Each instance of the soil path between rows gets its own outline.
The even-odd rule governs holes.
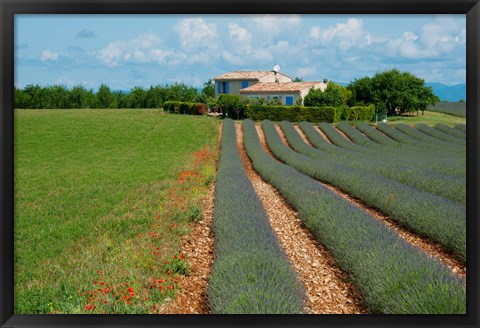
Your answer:
[[[361,296],[352,284],[346,282],[347,274],[342,271],[330,253],[315,238],[302,223],[296,211],[292,209],[275,188],[263,180],[254,169],[243,146],[243,132],[241,126],[238,122],[236,126],[238,150],[248,176],[263,205],[278,240],[299,279],[303,284],[306,292],[305,313],[314,314],[364,314],[369,312],[362,302]],[[261,139],[265,148],[262,134]]]
[[[466,275],[466,265],[442,245],[425,237],[421,236],[414,232],[407,230],[385,213],[370,207],[359,199],[353,197],[330,184],[318,181],[322,184],[336,194],[352,203],[366,212],[376,219],[381,221],[390,229],[394,231],[403,239],[412,245],[418,248],[424,252],[430,257],[436,258],[438,260],[449,268],[453,274],[465,279]],[[306,144],[311,145],[301,129],[296,125],[293,126]],[[276,126],[278,132],[284,144],[288,146],[288,142],[279,126]]]

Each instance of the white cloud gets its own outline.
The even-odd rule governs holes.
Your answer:
[[[49,61],[54,61],[58,60],[59,56],[59,53],[53,52],[49,50],[45,50],[42,52],[41,59],[42,61],[46,61],[51,60]]]
[[[246,29],[235,23],[229,23],[228,26],[229,32],[229,36],[232,38],[233,44],[237,49],[244,49],[242,50],[247,51],[251,50],[252,34]]]
[[[221,54],[222,54],[222,59],[226,61],[227,63],[235,65],[243,65],[246,63],[243,57],[238,55],[232,53],[232,52],[225,50],[223,50]]]
[[[301,77],[305,80],[305,78],[312,77],[316,77],[317,73],[317,67],[315,66],[309,66],[305,67],[300,67],[296,72],[296,76]]]
[[[174,31],[178,33],[181,47],[188,51],[194,51],[199,48],[205,47],[210,49],[217,41],[216,24],[209,24],[203,20],[203,18],[199,17],[197,18],[191,18],[182,20],[181,22],[173,27]]]
[[[322,30],[319,26],[311,27],[308,39],[310,43],[323,46],[333,46],[339,48],[343,53],[354,47],[364,48],[377,40],[363,28],[363,22],[361,19],[353,18],[349,18],[346,22],[338,23],[334,26]]]
[[[127,40],[121,40],[109,43],[106,47],[100,50],[96,53],[96,57],[105,65],[109,67],[115,67],[125,62],[143,63],[156,62],[160,64],[177,65],[186,62],[189,57],[185,54],[177,50],[171,49],[161,49],[156,46],[160,43],[159,37],[156,34],[151,33],[147,34],[143,34],[133,39]],[[190,60],[190,63],[200,62],[204,62],[206,59],[200,56]]]
[[[412,32],[404,32],[403,35],[403,39],[407,41],[414,41],[418,39],[418,36],[416,35]]]
[[[301,17],[298,15],[252,15],[251,20],[255,26],[255,31],[258,31],[260,37],[277,35],[285,32],[289,32],[301,26]]]

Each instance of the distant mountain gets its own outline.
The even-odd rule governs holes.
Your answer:
[[[435,95],[439,97],[441,101],[456,102],[462,100],[466,100],[466,84],[450,85],[451,86],[436,82],[425,82],[425,86],[431,86]],[[347,86],[350,82],[334,82],[343,86]]]
[[[442,101],[457,102],[461,100],[466,100],[466,84],[451,85],[451,86],[436,82],[426,82],[425,84],[432,87],[433,91]]]

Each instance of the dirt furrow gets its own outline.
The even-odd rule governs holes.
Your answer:
[[[315,238],[302,223],[296,211],[292,209],[274,187],[267,183],[256,173],[244,149],[243,142],[243,132],[240,124],[236,124],[238,149],[247,173],[253,185],[255,190],[262,202],[273,229],[290,262],[304,286],[307,297],[304,312],[314,314],[363,314],[369,312],[362,304],[361,296],[352,284],[346,282],[347,274],[342,271],[332,256]],[[265,142],[262,132],[259,136],[265,148]]]
[[[325,133],[318,127],[319,126],[315,124],[311,125],[313,126],[315,130],[319,133],[326,142],[332,144],[332,143]]]
[[[373,217],[383,222],[387,226],[398,234],[402,238],[414,246],[422,250],[429,256],[437,259],[444,264],[449,267],[453,274],[465,278],[466,276],[466,265],[443,246],[439,243],[410,231],[403,227],[389,216],[367,205],[359,199],[353,197],[330,184],[318,181],[333,192],[365,211]],[[283,142],[288,146],[288,143],[284,135],[279,126],[276,126]],[[306,137],[297,126],[295,126],[303,140],[309,145],[311,145]]]

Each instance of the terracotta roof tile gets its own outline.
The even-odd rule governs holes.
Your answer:
[[[281,82],[275,83],[258,83],[246,88],[240,90],[240,93],[248,93],[271,92],[281,92],[300,91],[305,89],[309,89],[313,87],[323,88],[324,83],[320,82]]]
[[[232,71],[218,76],[213,79],[216,80],[242,80],[255,79],[257,80],[265,76],[270,75],[274,75],[273,71]],[[280,74],[287,76],[286,75],[281,73],[277,73]]]

